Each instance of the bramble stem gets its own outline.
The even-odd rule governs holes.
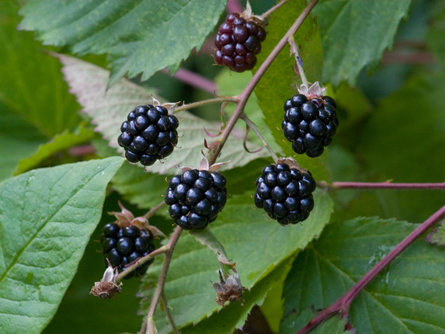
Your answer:
[[[165,256],[163,264],[158,280],[152,299],[149,309],[147,313],[147,318],[142,327],[140,333],[143,334],[148,330],[149,334],[155,334],[154,327],[153,316],[160,299],[164,286],[167,276],[168,269],[171,261],[174,249],[182,231],[182,227],[177,226],[174,231],[169,240],[167,244],[167,251],[165,252]]]
[[[168,305],[168,301],[165,294],[164,290],[162,290],[161,297],[161,301],[163,305],[169,322],[172,328],[174,334],[179,334],[179,332],[174,322],[174,319],[171,313],[170,312]]]
[[[167,204],[163,201],[158,204],[150,209],[143,217],[147,219],[151,218],[157,211],[166,205]]]
[[[395,189],[410,189],[414,190],[419,189],[442,190],[445,190],[445,182],[439,183],[403,183],[379,182],[375,183],[369,182],[332,182],[331,184],[320,182],[320,186],[323,187],[333,189]]]
[[[169,248],[167,245],[165,245],[144,256],[144,257],[139,258],[135,263],[128,267],[123,271],[116,277],[116,282],[120,282],[126,276],[132,272],[132,271],[141,266],[148,261],[156,256],[167,252]]]
[[[261,65],[258,70],[253,76],[245,88],[239,96],[239,101],[221,136],[218,144],[210,151],[208,159],[210,164],[213,164],[216,160],[230,133],[243,112],[243,111],[248,99],[261,78],[279,53],[286,45],[288,42],[289,37],[294,35],[318,1],[319,0],[312,0],[301,13],[290,28],[274,48],[266,59]]]
[[[351,288],[340,298],[338,300],[322,311],[297,333],[299,334],[303,334],[307,333],[329,317],[338,312],[342,315],[346,315],[350,305],[353,300],[364,287],[387,265],[419,237],[438,221],[445,217],[445,206],[443,206],[414,230],[369,271]]]
[[[290,0],[283,0],[262,14],[260,16],[262,20],[264,20],[276,10],[289,1]]]
[[[268,144],[264,137],[263,137],[261,133],[254,122],[252,121],[243,113],[244,114],[241,114],[240,118],[245,121],[245,122],[249,127],[257,136],[260,139],[264,146],[268,151],[275,162],[277,162],[278,158],[274,151]]]
[[[292,34],[289,39],[289,43],[291,47],[291,51],[294,55],[296,64],[298,69],[298,73],[301,79],[303,84],[307,87],[309,87],[309,83],[305,74],[302,63],[302,58],[301,58],[298,46],[295,41],[295,40]]]
[[[229,102],[237,103],[239,98],[235,97],[216,97],[218,98],[213,98],[205,100],[198,101],[193,103],[185,104],[175,108],[174,111],[175,113],[180,111],[187,110],[206,105],[214,103],[218,103]]]

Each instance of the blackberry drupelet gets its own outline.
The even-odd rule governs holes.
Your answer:
[[[309,98],[302,94],[297,94],[285,102],[284,107],[285,112],[282,124],[282,129],[286,138],[292,143],[292,147],[295,152],[301,154],[305,153],[310,157],[316,157],[322,154],[324,147],[330,144],[336,131],[338,124],[338,119],[336,113],[336,103],[330,96],[310,96]]]
[[[257,61],[256,56],[261,50],[261,42],[265,40],[266,36],[266,32],[259,21],[252,18],[248,19],[243,18],[240,14],[236,13],[228,15],[225,22],[220,25],[215,40],[215,44],[216,48],[214,58],[216,63],[220,65],[225,65],[234,71],[239,72],[252,69]]]
[[[168,115],[167,109],[162,106],[145,105],[139,106],[129,113],[126,120],[121,125],[121,133],[118,138],[118,144],[125,149],[125,156],[129,161],[134,163],[139,162],[145,166],[149,166],[155,163],[156,160],[164,158],[171,154],[178,140],[176,128],[178,127],[178,119],[173,115]]]
[[[223,208],[226,202],[226,180],[224,176],[216,172],[210,172],[205,170],[189,169],[182,173],[171,178],[165,197],[165,203],[169,205],[169,213],[177,225],[184,229],[203,229],[210,223],[216,219],[217,215]]]
[[[155,248],[153,244],[153,236],[149,230],[141,229],[133,225],[129,225],[121,228],[117,223],[109,223],[104,226],[102,233],[102,248],[105,258],[108,259],[113,267],[118,267],[119,271],[121,272],[125,266],[139,258],[151,253]],[[133,276],[140,276],[144,274],[153,260],[152,259],[136,269],[125,277],[129,278]]]
[[[280,163],[276,165],[269,165],[264,168],[261,175],[256,181],[257,189],[254,199],[255,205],[259,208],[263,208],[271,218],[276,219],[280,224],[285,225],[290,223],[294,224],[306,219],[309,215],[314,206],[312,192],[315,190],[316,184],[309,171],[303,172],[295,168],[290,168],[286,163]]]

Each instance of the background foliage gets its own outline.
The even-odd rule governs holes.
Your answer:
[[[238,95],[251,77],[250,73],[237,74],[214,66],[209,51],[214,30],[224,14],[225,1],[207,0],[129,1],[95,0],[81,2],[41,0],[17,1],[0,1],[0,73],[0,269],[0,323],[6,324],[5,332],[85,333],[136,332],[141,324],[136,296],[142,297],[139,312],[145,311],[161,264],[158,258],[140,284],[134,280],[125,281],[123,293],[108,302],[87,295],[91,285],[101,277],[104,269],[98,241],[103,224],[112,220],[105,212],[116,211],[119,198],[138,214],[159,203],[166,188],[165,178],[177,173],[176,164],[198,166],[205,128],[216,133],[220,119],[218,104],[180,113],[180,142],[172,156],[146,170],[123,161],[114,141],[121,121],[133,106],[148,102],[153,95],[163,101],[193,102],[213,95],[183,84],[159,70],[166,68],[172,73],[180,67],[191,69],[214,81],[219,95]],[[242,301],[222,308],[216,305],[210,281],[217,281],[218,264],[213,254],[186,232],[179,240],[165,288],[177,323],[184,333],[228,333],[243,326],[253,305],[258,305],[273,332],[296,333],[314,314],[314,310],[327,306],[341,295],[419,223],[445,202],[442,191],[316,191],[316,206],[309,220],[296,226],[281,227],[252,205],[255,180],[264,165],[272,161],[265,150],[250,155],[242,149],[243,124],[238,124],[219,161],[230,160],[224,171],[230,196],[225,209],[210,228],[225,247],[247,290]],[[367,1],[321,0],[296,35],[309,80],[325,83],[339,106],[340,127],[333,144],[321,158],[294,157],[320,181],[354,181],[439,182],[445,180],[444,75],[445,44],[443,40],[445,8],[442,0]],[[430,245],[419,239],[367,287],[351,305],[349,323],[360,333],[443,333],[445,329],[441,228]],[[246,108],[246,114],[255,121],[275,151],[287,156],[294,154],[280,132],[283,102],[294,94],[299,79],[293,70],[293,60],[287,46],[260,81]],[[268,18],[268,35],[258,59],[260,65],[307,3],[303,0],[291,0]],[[344,333],[346,320],[333,317],[313,331],[320,333]],[[165,209],[150,220],[168,235],[173,228]],[[251,1],[254,12],[260,14],[272,6],[275,1]],[[160,308],[155,319],[161,334],[171,331]],[[261,144],[250,134],[248,145],[252,149]],[[226,120],[234,108],[225,109]],[[77,148],[88,148],[79,155]]]

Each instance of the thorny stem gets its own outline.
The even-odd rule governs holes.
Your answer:
[[[145,263],[151,259],[155,258],[154,257],[167,252],[169,249],[168,245],[165,245],[142,257],[137,260],[123,271],[116,277],[116,282],[120,282],[123,278],[129,274],[134,270],[141,266]]]
[[[165,310],[168,320],[172,328],[174,334],[179,334],[179,333],[174,322],[174,319],[169,309],[168,304],[167,298],[166,298],[164,290],[162,290],[161,297],[161,301]]]
[[[243,9],[238,0],[228,0],[226,7],[229,12],[234,13],[239,13],[243,11]]]
[[[260,16],[261,19],[264,20],[276,10],[289,1],[290,0],[283,0],[262,14]]]
[[[153,316],[160,299],[163,290],[167,275],[168,270],[172,257],[174,249],[182,231],[182,227],[177,226],[174,231],[169,240],[166,246],[168,248],[166,252],[163,264],[158,280],[152,299],[147,315],[146,321],[144,322],[140,332],[142,334],[148,333],[149,334],[155,334],[154,327]]]
[[[264,146],[268,151],[275,162],[277,162],[278,158],[273,149],[269,146],[267,142],[258,129],[255,123],[252,121],[243,113],[244,114],[241,114],[240,118],[245,121],[245,122],[249,127],[257,136],[260,139]]]
[[[212,151],[210,151],[208,159],[210,164],[213,164],[216,160],[230,133],[243,112],[243,111],[248,99],[261,78],[279,53],[286,45],[290,36],[294,35],[312,9],[319,0],[312,0],[302,12],[290,28],[278,43],[266,59],[261,65],[241,94],[239,96],[239,101],[220,138],[218,143]]]
[[[214,94],[217,89],[216,84],[212,81],[198,74],[188,70],[180,68],[176,73],[171,76],[183,82],[192,86],[208,92]],[[168,69],[164,69],[161,73],[169,74]]]
[[[445,206],[443,206],[425,221],[421,224],[404,239],[366,274],[351,288],[340,298],[338,300],[322,311],[297,333],[299,334],[303,334],[307,333],[329,317],[338,312],[343,316],[347,315],[350,304],[362,289],[387,265],[419,237],[438,221],[445,217]]]
[[[143,217],[147,219],[151,218],[157,211],[166,205],[167,204],[163,201],[160,202],[160,203],[150,209]]]
[[[445,190],[445,182],[439,183],[393,183],[389,182],[379,182],[375,183],[367,182],[332,182],[331,184],[324,182],[319,182],[319,186],[323,188],[334,189],[395,189],[428,189]]]
[[[174,111],[175,113],[180,111],[192,109],[198,107],[205,105],[215,103],[219,103],[230,102],[237,103],[239,98],[235,97],[215,97],[217,98],[213,98],[205,100],[198,101],[193,103],[185,104],[175,108]]]
[[[307,87],[309,87],[309,83],[305,74],[302,63],[302,58],[301,58],[298,46],[295,41],[293,35],[289,37],[289,43],[291,47],[291,51],[294,55],[296,64],[298,69],[298,73],[301,79],[303,84]]]

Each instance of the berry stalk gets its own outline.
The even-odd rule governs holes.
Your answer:
[[[288,42],[288,39],[295,34],[318,1],[319,0],[312,0],[301,13],[286,33],[278,43],[266,59],[261,65],[241,94],[239,96],[239,101],[235,110],[228,122],[227,125],[222,134],[218,144],[215,147],[210,153],[208,157],[209,163],[213,164],[216,160],[236,123],[242,114],[248,99],[256,86],[271,64]]]
[[[319,324],[333,315],[338,312],[342,316],[346,316],[351,303],[361,290],[371,281],[375,278],[380,271],[400,254],[404,250],[424,233],[437,222],[445,217],[445,206],[443,206],[425,221],[421,224],[404,239],[378,263],[370,270],[351,288],[340,298],[338,300],[322,311],[297,333],[299,334],[303,334],[307,333]]]
[[[162,294],[167,275],[168,270],[176,244],[181,234],[182,229],[179,225],[175,229],[166,246],[167,248],[163,264],[158,280],[152,299],[149,309],[147,313],[146,319],[143,323],[140,333],[143,334],[147,333],[152,334],[156,333],[154,325],[153,316]]]
[[[237,103],[239,98],[235,97],[217,97],[211,99],[203,100],[187,104],[184,104],[180,106],[175,108],[174,111],[175,113],[178,112],[195,108],[209,104],[216,103],[230,102]]]
[[[402,183],[380,182],[372,183],[374,182],[333,182],[330,184],[324,183],[320,183],[320,186],[332,189],[395,189],[418,189],[445,190],[445,182],[439,183]]]

